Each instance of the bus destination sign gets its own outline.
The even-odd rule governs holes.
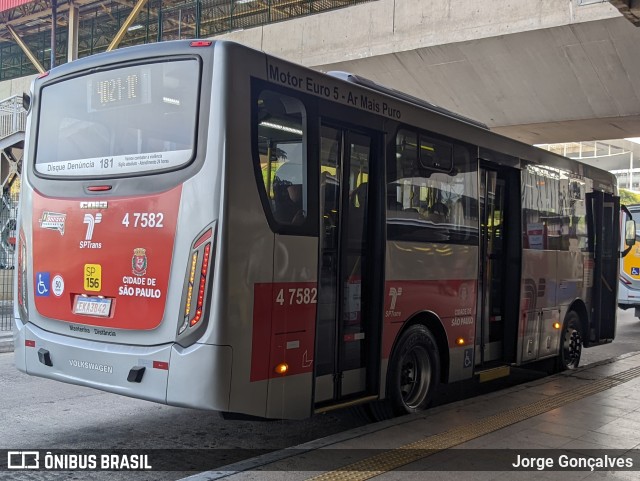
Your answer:
[[[112,71],[105,75],[90,76],[87,81],[88,103],[88,111],[92,112],[116,107],[142,104],[150,102],[150,74],[149,69],[144,69],[129,67]]]

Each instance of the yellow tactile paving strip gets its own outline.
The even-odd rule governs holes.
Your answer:
[[[369,479],[447,449],[493,432],[508,426],[544,413],[627,382],[640,376],[640,367],[636,367],[611,376],[590,382],[584,386],[519,407],[508,410],[481,420],[467,424],[413,443],[411,443],[343,467],[338,470],[328,472],[310,479],[314,481],[359,481]]]

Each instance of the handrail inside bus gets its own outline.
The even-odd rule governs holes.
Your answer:
[[[347,72],[341,71],[330,71],[326,74],[357,85],[363,86],[390,96],[427,109],[456,119],[484,129],[489,131],[489,127],[484,123],[456,113],[414,96],[380,84],[364,77]]]

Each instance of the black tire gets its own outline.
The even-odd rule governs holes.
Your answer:
[[[387,396],[390,401],[394,414],[399,415],[421,411],[428,407],[440,381],[440,357],[436,341],[430,331],[424,325],[412,325],[399,337],[390,361],[387,376]]]
[[[560,350],[558,360],[558,371],[570,370],[578,367],[580,361],[582,349],[582,328],[579,316],[575,311],[569,311],[566,316],[564,322],[560,340]]]

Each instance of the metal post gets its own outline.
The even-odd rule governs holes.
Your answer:
[[[633,151],[630,151],[630,162],[629,181],[629,190],[633,190]]]
[[[51,0],[52,17],[51,40],[50,65],[50,69],[55,68],[56,44],[57,22],[57,0]]]
[[[78,58],[78,40],[79,18],[79,8],[73,1],[69,1],[69,8],[68,35],[67,60],[68,62],[72,62]]]
[[[195,34],[195,38],[200,38],[200,32],[201,12],[201,0],[197,0],[196,5],[196,21]]]
[[[158,18],[157,38],[157,42],[161,42],[162,41],[163,31],[163,19],[162,2],[161,2],[159,7],[157,16]]]

